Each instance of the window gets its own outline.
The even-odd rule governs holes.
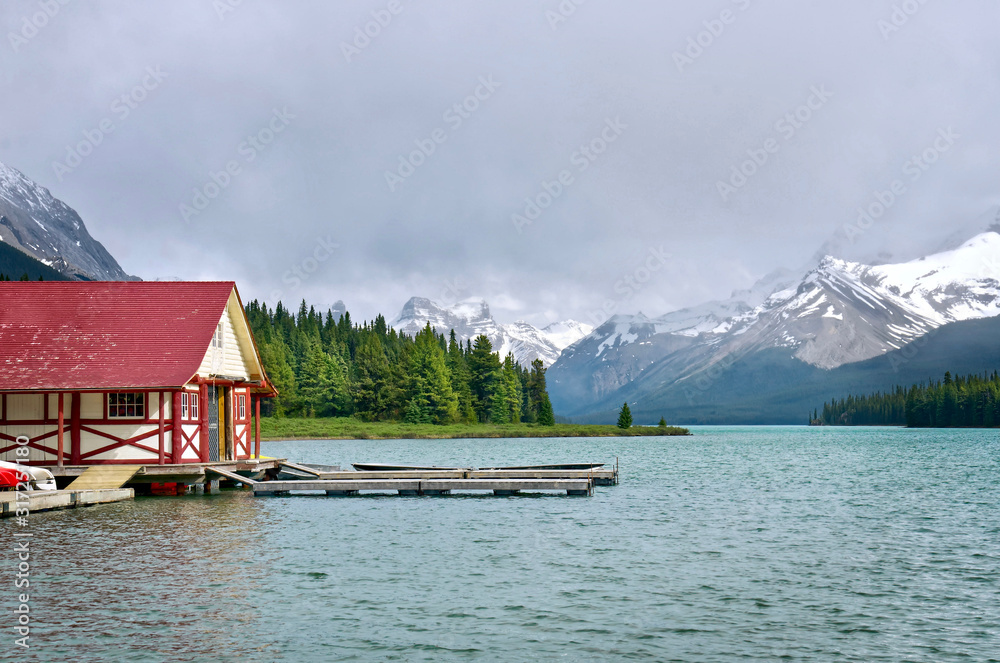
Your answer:
[[[246,420],[246,395],[238,395],[237,400],[238,405],[237,408],[237,420]]]
[[[189,396],[187,392],[182,392],[181,397],[181,419],[188,419],[189,407],[189,402],[188,400]]]
[[[199,395],[191,393],[190,396],[190,418],[193,420],[199,420]]]
[[[108,393],[108,418],[145,418],[145,394],[141,393]]]
[[[223,347],[224,331],[223,324],[221,321],[217,326],[217,328],[212,339],[212,347],[222,349]]]

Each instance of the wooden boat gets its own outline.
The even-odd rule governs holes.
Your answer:
[[[464,470],[473,468],[451,467],[425,466],[384,464],[368,463],[352,463],[352,466],[359,471],[419,471],[442,470]]]
[[[561,464],[549,464],[521,466],[514,466],[479,468],[486,470],[585,470],[601,468],[606,464],[603,463],[565,463]]]
[[[314,470],[316,473],[309,472],[284,465],[280,468],[280,472],[276,475],[278,480],[315,479],[318,473],[325,473],[336,472],[341,470],[340,466],[315,464],[311,463],[298,463],[297,465],[303,468]],[[245,476],[249,476],[255,472],[247,472]],[[237,472],[242,475],[242,472]]]

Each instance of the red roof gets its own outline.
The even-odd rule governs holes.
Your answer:
[[[198,370],[235,286],[234,282],[0,282],[0,390],[85,390],[180,387],[188,383]]]

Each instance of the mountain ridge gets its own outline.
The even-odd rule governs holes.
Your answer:
[[[528,366],[535,359],[541,359],[544,365],[549,366],[557,359],[564,348],[586,335],[591,329],[590,325],[571,320],[552,323],[541,329],[522,320],[504,324],[495,321],[485,300],[477,298],[464,299],[449,306],[443,306],[427,298],[411,296],[391,325],[399,332],[413,336],[428,323],[439,333],[449,333],[453,328],[460,342],[473,339],[480,334],[487,336],[502,358],[510,351],[521,365]]]
[[[73,279],[92,280],[138,280],[135,276],[128,275],[100,242],[92,238],[78,213],[62,201],[52,196],[49,190],[37,184],[19,171],[0,162],[0,240]]]
[[[796,282],[785,274],[771,279],[763,291],[772,290],[757,307],[738,299],[711,303],[656,317],[616,315],[565,351],[549,371],[553,404],[562,415],[579,415],[608,403],[660,392],[673,384],[689,382],[697,375],[714,368],[723,370],[741,358],[776,348],[803,364],[826,370],[874,358],[899,349],[930,332],[951,323],[1000,316],[1000,234],[991,226],[953,249],[904,262],[870,265],[825,255]]]

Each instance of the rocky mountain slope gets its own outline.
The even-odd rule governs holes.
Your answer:
[[[91,237],[79,215],[63,202],[53,197],[50,192],[14,169],[0,163],[0,240],[32,256],[71,278],[90,280],[135,280],[127,274],[101,243]]]
[[[404,306],[392,325],[396,330],[413,336],[428,323],[440,333],[448,333],[453,328],[461,342],[484,333],[503,358],[509,352],[513,353],[516,360],[524,366],[528,366],[536,358],[541,359],[547,367],[555,362],[564,348],[585,336],[592,330],[592,326],[570,320],[551,324],[541,329],[523,321],[505,324],[497,323],[493,318],[487,303],[480,299],[468,299],[446,307],[425,298],[413,297]]]
[[[570,347],[549,371],[549,383],[554,405],[561,414],[586,413],[624,400],[626,394],[637,401],[677,384],[697,394],[707,388],[696,384],[696,376],[718,375],[748,357],[769,349],[814,368],[827,370],[885,355],[923,337],[930,331],[955,322],[1000,316],[1000,225],[960,243],[956,248],[901,263],[874,265],[825,256],[803,276],[790,279],[788,274],[773,276],[754,291],[770,293],[758,304],[741,297],[651,319],[641,316],[616,316]]]

